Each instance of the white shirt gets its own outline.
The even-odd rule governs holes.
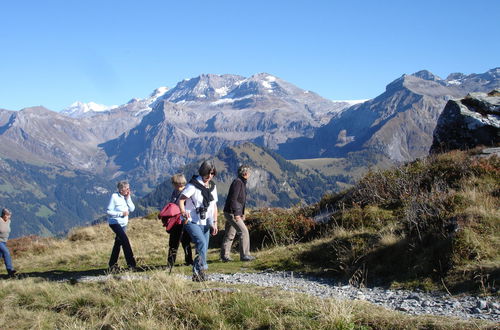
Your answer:
[[[123,227],[128,224],[128,216],[123,216],[123,212],[128,211],[129,213],[135,211],[135,206],[130,196],[127,200],[124,196],[119,193],[113,193],[107,208],[107,213],[110,217],[108,219],[108,224],[119,224]]]
[[[196,208],[203,206],[203,198],[201,190],[197,189],[193,184],[188,183],[181,194],[188,198],[185,203],[185,209],[193,223],[201,225],[212,224],[214,220],[214,213],[216,208],[216,204],[218,200],[217,194],[217,190],[216,185],[211,193],[213,197],[213,201],[210,202],[207,211],[205,219],[200,219],[199,215],[196,211]],[[203,181],[201,176],[197,176],[197,181],[204,185]]]

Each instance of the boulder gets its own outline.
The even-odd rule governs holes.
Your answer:
[[[497,146],[500,142],[500,90],[494,90],[489,93],[471,93],[461,100],[449,100],[439,118],[433,134],[433,143],[430,150],[431,153],[442,152],[455,149],[468,149],[477,146]]]

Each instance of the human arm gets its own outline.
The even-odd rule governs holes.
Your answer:
[[[238,200],[238,198],[244,188],[244,184],[241,180],[235,179],[237,180],[234,180],[230,187],[228,195],[228,198],[230,202],[230,208],[235,217],[235,221],[237,221],[241,220],[241,216],[243,215],[243,205]]]
[[[128,206],[128,213],[133,212],[135,210],[135,206],[129,194],[128,199],[126,196],[126,202]]]
[[[187,197],[183,195],[181,195],[179,199],[179,208],[181,212],[182,217],[187,220],[189,217],[190,216],[189,213],[186,212],[185,204],[187,199]]]
[[[217,219],[218,213],[217,206],[215,203],[214,208],[213,221],[211,225],[211,233],[213,236],[217,235],[218,231]]]

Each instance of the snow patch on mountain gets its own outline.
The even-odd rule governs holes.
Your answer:
[[[458,80],[451,80],[447,82],[449,85],[461,85],[462,83],[462,81]]]
[[[135,107],[139,109],[135,111],[135,116],[139,116],[145,112],[148,112],[152,110],[152,103],[157,99],[165,94],[169,89],[168,87],[159,87],[152,92],[149,97],[143,99],[139,98],[133,98],[125,104],[120,106],[116,105],[108,106],[99,104],[92,102],[87,103],[79,102],[75,102],[68,107],[62,110],[61,113],[70,117],[77,118],[91,116],[95,115],[94,114],[106,111],[124,109],[128,107]]]
[[[226,96],[229,91],[229,87],[227,86],[223,86],[225,87],[215,89],[215,92],[222,97],[222,96]]]
[[[250,94],[240,98],[223,98],[210,103],[210,105],[215,106],[225,104],[229,104],[247,99],[251,98],[255,96],[254,94]]]
[[[151,93],[150,98],[154,98],[155,99],[161,96],[166,93],[169,89],[170,88],[162,86],[154,90],[152,94]]]
[[[91,112],[101,112],[109,110],[118,107],[117,105],[108,106],[100,104],[93,102],[84,103],[84,102],[77,101],[73,103],[68,107],[62,110],[61,113],[71,116],[74,114],[81,114]]]
[[[348,103],[351,106],[358,104],[363,103],[370,100],[371,99],[361,99],[359,100],[331,100],[334,102]]]

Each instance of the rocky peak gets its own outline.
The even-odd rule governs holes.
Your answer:
[[[156,88],[150,95],[150,99],[151,98],[155,99],[165,94],[169,89],[168,87],[158,87],[160,88]]]
[[[239,83],[237,82],[244,80],[244,77],[233,75],[203,74],[194,78],[184,80],[178,83],[175,87],[164,94],[160,99],[175,103],[193,101],[211,101],[223,97]]]
[[[489,93],[471,93],[461,100],[450,100],[446,105],[441,115],[438,120],[436,128],[433,135],[433,142],[430,152],[440,152],[455,149],[463,149],[472,148],[479,145],[488,146],[497,146],[500,142],[500,90],[494,90]]]
[[[412,74],[412,76],[414,76],[425,80],[434,81],[441,81],[442,79],[434,74],[427,70],[422,70]]]
[[[446,79],[446,81],[460,80],[465,78],[466,76],[465,74],[461,73],[450,73]]]

